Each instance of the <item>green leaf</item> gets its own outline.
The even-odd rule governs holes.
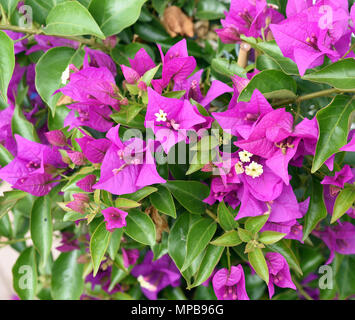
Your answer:
[[[35,142],[39,142],[40,141],[38,137],[37,133],[32,123],[27,120],[23,114],[21,108],[17,105],[16,105],[11,122],[12,129],[13,135],[17,134],[27,139]]]
[[[10,18],[13,13],[14,12],[16,8],[18,3],[21,0],[0,0],[0,4],[4,9],[7,14],[7,18]]]
[[[211,63],[211,68],[216,71],[216,72],[229,77],[236,75],[240,76],[241,77],[246,78],[246,71],[235,62],[233,61],[230,62],[228,59],[222,58],[214,58]]]
[[[153,206],[161,212],[170,216],[174,218],[176,218],[176,210],[174,201],[171,194],[168,189],[163,186],[158,186],[158,191],[150,195],[150,200]]]
[[[14,157],[13,156],[1,143],[0,145],[0,166],[3,167],[5,166],[12,161]]]
[[[181,205],[191,213],[200,214],[205,211],[205,205],[202,201],[207,198],[209,194],[209,190],[208,186],[196,181],[182,181],[176,180],[174,181],[168,181],[165,185]]]
[[[134,24],[138,20],[143,4],[148,0],[132,0],[128,1],[124,0],[118,0],[114,1],[108,0],[92,0],[89,7],[89,11],[95,19],[99,25],[102,31],[106,36],[110,36],[119,33],[124,29]]]
[[[300,275],[302,275],[303,274],[301,269],[297,258],[291,249],[284,240],[282,240],[278,242],[267,246],[271,251],[280,253],[280,254],[284,256],[290,267]]]
[[[46,264],[50,254],[52,245],[53,233],[53,226],[52,221],[51,208],[50,203],[48,197],[39,197],[34,201],[31,213],[30,224],[31,236],[34,246],[39,253],[41,258],[40,267],[44,268]]]
[[[248,242],[253,239],[252,233],[250,231],[240,228],[238,228],[238,234],[240,238],[243,242]]]
[[[235,221],[234,217],[224,202],[225,201],[223,201],[219,203],[217,210],[217,214],[219,223],[221,226],[225,231],[229,231],[235,229],[238,225],[239,224]]]
[[[246,230],[247,230],[254,234],[254,233],[259,232],[262,227],[264,226],[267,221],[269,217],[269,213],[265,215],[257,216],[248,218],[246,221],[244,226]]]
[[[340,60],[325,67],[319,71],[304,75],[302,78],[308,80],[320,83],[324,83],[336,88],[341,89],[355,89],[355,60],[352,58],[347,58],[349,59]]]
[[[151,194],[158,191],[158,189],[154,187],[148,186],[145,187],[133,193],[129,194],[122,195],[122,197],[133,200],[138,202],[142,200]]]
[[[34,300],[36,295],[37,287],[37,270],[35,258],[35,251],[33,247],[29,247],[24,250],[20,255],[16,261],[12,269],[13,283],[13,287],[15,291],[22,300]]]
[[[48,105],[52,112],[52,116],[54,116],[57,103],[62,93],[53,94],[56,90],[64,86],[62,82],[62,75],[70,63],[74,63],[78,68],[82,62],[82,50],[78,51],[72,48],[66,47],[56,47],[49,50],[41,57],[36,65],[36,71],[35,84],[38,92],[41,97]]]
[[[217,226],[215,222],[211,219],[207,218],[203,218],[192,225],[187,236],[186,251],[186,255],[184,263],[181,269],[182,272],[187,269],[200,254],[207,246],[215,233]]]
[[[263,243],[266,244],[272,244],[277,242],[283,238],[286,234],[273,231],[265,231],[261,233],[258,240]]]
[[[13,237],[13,233],[11,223],[9,216],[9,215],[4,214],[0,220],[0,235],[5,237],[9,239]]]
[[[251,44],[253,48],[263,51],[265,55],[266,55],[283,70],[283,72],[289,75],[299,75],[298,68],[295,62],[293,62],[290,58],[284,57],[279,47],[273,39],[273,41],[261,42],[256,43],[254,38],[247,38],[242,35],[243,40]]]
[[[219,261],[223,253],[225,247],[221,247],[210,245],[207,248],[201,263],[196,274],[194,278],[194,282],[190,288],[197,287],[209,278]]]
[[[26,5],[27,5],[31,6],[33,15],[35,21],[42,25],[45,25],[46,21],[46,19],[51,9],[57,5],[58,4],[69,0],[26,0]]]
[[[177,267],[181,270],[185,260],[186,252],[186,247],[187,237],[190,229],[193,224],[197,221],[201,221],[202,219],[201,217],[194,215],[190,215],[192,214],[186,212],[180,215],[175,222],[170,231],[168,241],[168,251],[169,255],[174,261]]]
[[[255,89],[257,89],[268,99],[274,98],[279,99],[296,98],[297,85],[294,79],[290,76],[279,70],[264,70],[259,73],[253,77],[245,88],[241,92],[239,96],[238,101],[249,101]]]
[[[126,209],[136,208],[140,206],[141,206],[141,204],[135,201],[130,199],[122,198],[120,197],[115,200],[115,207]]]
[[[146,245],[154,245],[156,238],[156,229],[154,224],[150,217],[142,212],[136,209],[131,209],[129,213],[126,218],[127,225],[125,228],[125,233],[129,236],[136,241]]]
[[[266,261],[262,251],[260,248],[255,248],[253,251],[248,253],[248,259],[251,265],[255,271],[259,276],[262,279],[268,284],[269,282],[269,272],[268,267],[266,263]]]
[[[352,206],[355,201],[355,187],[353,186],[347,186],[342,190],[341,190],[337,197],[335,201],[333,212],[331,220],[331,223],[333,223],[343,216],[348,209]]]
[[[212,241],[211,244],[217,246],[228,246],[226,247],[233,246],[231,247],[236,246],[243,242],[242,241],[239,236],[238,232],[235,230],[231,230],[218,237],[218,238]]]
[[[103,221],[97,227],[91,237],[90,242],[90,251],[91,259],[93,267],[93,276],[95,277],[99,269],[101,263],[103,259],[109,244],[112,236],[111,232],[107,231],[106,227],[106,223],[107,222]]]
[[[179,99],[183,97],[185,95],[186,91],[184,90],[181,90],[177,91],[173,91],[167,92],[162,95],[165,97]]]
[[[339,290],[339,299],[345,299],[353,295],[355,291],[355,275],[353,271],[355,267],[355,256],[353,255],[347,255],[342,257],[342,260],[338,270],[335,277],[336,277],[336,282],[338,286]]]
[[[322,164],[334,154],[340,152],[339,149],[346,144],[349,130],[349,126],[350,116],[355,109],[355,103],[353,97],[338,94],[328,106],[318,111],[316,115],[319,127],[319,138],[317,144],[312,166],[312,173],[316,172],[322,165]]]
[[[17,190],[10,190],[12,191],[4,192],[4,193],[3,197],[0,197],[0,219],[10,210],[14,207],[17,202],[22,199],[26,196],[26,192]]]
[[[303,241],[307,238],[320,221],[327,217],[327,210],[325,204],[324,205],[323,187],[317,179],[313,177],[311,188],[311,195],[310,200],[309,207],[304,219],[303,234]]]
[[[58,300],[78,300],[83,292],[84,286],[84,280],[83,276],[84,266],[82,263],[78,263],[78,259],[81,253],[81,250],[73,250],[73,251],[61,253],[53,265],[52,271],[51,286],[51,290],[53,299]]]
[[[123,233],[123,228],[116,228],[113,232],[108,246],[107,251],[111,259],[111,260],[115,260],[116,255],[120,247],[122,237]]]
[[[102,32],[94,19],[86,8],[78,2],[72,1],[68,1],[57,5],[50,11],[46,19],[46,27],[43,29],[46,35],[71,36],[92,35],[97,37],[101,39],[105,39],[105,36]]]
[[[222,18],[224,18],[224,13],[228,9],[226,5],[222,2],[219,0],[204,0],[202,1],[198,1],[196,11],[196,18],[200,20],[214,20]]]
[[[0,31],[0,93],[2,98],[7,102],[7,92],[10,81],[14,70],[15,64],[14,44],[11,38],[7,36],[6,32]]]

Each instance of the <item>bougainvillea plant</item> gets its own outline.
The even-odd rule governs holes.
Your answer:
[[[0,199],[0,247],[10,246],[19,253],[12,270],[14,291],[20,299],[204,299],[209,300],[290,299],[352,299],[355,295],[355,167],[355,52],[355,6],[348,0],[201,0],[197,1],[175,0],[80,0],[76,1],[0,0],[1,17],[0,24],[0,176],[3,195]]]

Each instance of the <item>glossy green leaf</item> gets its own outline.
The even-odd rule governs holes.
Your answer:
[[[273,39],[273,41],[261,42],[256,43],[255,38],[249,38],[242,36],[243,40],[251,44],[253,48],[255,48],[263,52],[267,56],[276,64],[281,68],[284,73],[291,75],[299,75],[298,68],[295,62],[293,62],[290,58],[284,57],[279,47]]]
[[[346,186],[343,190],[342,189],[336,198],[335,202],[332,216],[331,223],[333,223],[343,216],[353,204],[355,201],[355,186],[353,185],[348,185],[350,186]]]
[[[18,105],[16,105],[11,122],[12,130],[13,135],[17,134],[27,139],[32,141],[39,142],[39,138],[35,129],[32,123],[27,120],[23,113],[21,109]]]
[[[90,12],[100,27],[105,36],[110,36],[119,33],[124,29],[130,26],[136,22],[140,14],[142,6],[148,0],[132,0],[128,1],[124,0],[118,0],[114,1],[108,0],[92,0],[89,7]]]
[[[0,197],[0,219],[10,210],[14,207],[17,202],[22,199],[26,196],[26,192],[17,190],[12,190],[10,191],[4,192],[4,193],[3,197]]]
[[[239,236],[238,232],[235,230],[231,230],[218,237],[218,238],[212,241],[211,244],[217,246],[228,246],[226,247],[232,246],[236,246],[243,242],[242,241]]]
[[[182,181],[176,180],[174,181],[169,181],[163,186],[166,186],[181,205],[191,213],[199,214],[203,213],[205,209],[205,205],[202,201],[207,198],[209,194],[209,190],[208,186],[196,181]]]
[[[185,260],[186,252],[186,247],[187,237],[190,229],[193,224],[197,221],[201,221],[202,219],[201,217],[194,215],[190,215],[192,214],[186,212],[180,215],[175,222],[170,231],[168,241],[168,251],[169,255],[174,261],[177,267],[181,270]]]
[[[260,229],[264,226],[267,221],[269,217],[269,213],[265,215],[257,216],[248,218],[246,221],[244,226],[246,230],[250,231],[251,233],[255,233],[260,231]]]
[[[154,245],[156,237],[156,229],[154,224],[150,217],[142,212],[136,209],[131,209],[126,219],[127,225],[125,228],[125,233],[138,242],[147,245]]]
[[[26,5],[27,5],[31,6],[34,20],[40,24],[43,25],[47,24],[46,23],[46,19],[48,15],[52,8],[56,6],[58,4],[69,0],[26,0]]]
[[[168,189],[161,185],[157,187],[158,191],[150,195],[150,200],[153,206],[161,212],[170,216],[174,218],[176,218],[176,210],[174,201],[172,196]]]
[[[46,19],[46,26],[43,31],[48,35],[70,36],[91,35],[95,36],[101,39],[105,39],[105,36],[100,29],[100,28],[94,19],[86,8],[78,2],[72,1],[68,1],[59,4],[52,9],[49,13]]]
[[[248,253],[248,259],[251,265],[255,271],[259,276],[262,279],[268,284],[269,282],[269,273],[268,266],[267,266],[265,258],[261,249],[256,247],[253,251]]]
[[[339,89],[355,89],[355,60],[352,58],[347,58],[349,59],[340,60],[325,67],[319,71],[307,74],[302,77],[303,79],[326,84]]]
[[[352,96],[338,95],[333,100],[328,106],[318,111],[316,115],[319,127],[319,138],[317,144],[312,166],[312,173],[316,172],[322,165],[322,164],[334,154],[340,152],[339,149],[347,143],[349,128],[350,114],[355,111],[355,102]]]
[[[49,257],[51,251],[53,235],[53,228],[51,210],[50,203],[50,199],[46,196],[44,197],[38,197],[33,204],[31,212],[30,226],[31,234],[31,238],[33,242],[34,246],[39,253],[41,260],[40,267],[44,267]]]
[[[353,271],[355,267],[355,256],[353,255],[347,255],[342,257],[342,260],[335,276],[337,285],[339,289],[339,295],[340,293],[339,299],[345,299],[353,295],[354,295],[355,289],[355,275]]]
[[[22,300],[34,300],[36,295],[37,287],[37,270],[35,256],[35,251],[33,247],[28,247],[22,252],[16,261],[12,269],[13,283],[13,287],[15,291]]]
[[[53,265],[52,271],[51,286],[51,290],[53,299],[58,300],[78,300],[83,292],[84,286],[84,278],[83,276],[84,266],[82,263],[78,263],[78,259],[81,254],[81,250],[73,250],[73,251],[61,253]]]
[[[211,68],[216,71],[216,72],[229,77],[236,75],[246,78],[246,71],[235,62],[234,61],[230,61],[224,58],[214,58],[211,63]]]
[[[249,101],[255,89],[257,89],[268,99],[274,98],[279,100],[290,98],[296,98],[297,85],[294,79],[290,76],[286,74],[279,70],[264,70],[253,77],[245,88],[241,92],[238,99],[240,101]]]
[[[217,215],[219,223],[221,226],[225,231],[229,231],[235,229],[238,225],[239,224],[235,221],[234,217],[224,202],[225,201],[223,201],[219,203],[217,210]]]
[[[225,247],[221,247],[210,245],[207,248],[201,263],[195,276],[193,285],[189,288],[192,288],[198,286],[208,279],[214,270],[220,259],[223,253]]]
[[[300,275],[302,275],[303,274],[298,260],[294,253],[285,240],[282,240],[278,242],[267,246],[272,251],[277,252],[284,256],[290,267]]]
[[[11,38],[7,36],[6,32],[0,31],[0,93],[2,98],[7,102],[7,92],[10,81],[14,70],[15,64],[14,44]]]
[[[122,198],[120,197],[115,200],[115,205],[116,207],[125,209],[136,208],[140,206],[141,206],[141,204],[135,201],[130,199]]]
[[[0,145],[0,166],[3,167],[5,166],[12,161],[14,157],[13,156],[3,145]]]
[[[107,231],[106,227],[106,223],[107,222],[103,221],[98,226],[92,235],[90,241],[90,253],[93,266],[93,276],[95,277],[99,269],[101,263],[103,259],[109,244],[112,236],[111,232]]]
[[[145,187],[133,193],[129,194],[122,195],[123,198],[130,199],[138,202],[142,200],[151,194],[155,192],[157,192],[158,189],[154,187],[148,186]]]
[[[253,239],[253,235],[250,231],[240,228],[238,228],[238,234],[240,238],[243,242],[248,242]]]
[[[122,237],[123,233],[123,228],[116,228],[112,233],[112,235],[108,246],[107,251],[111,259],[111,260],[115,260],[116,255],[120,247]]]
[[[273,231],[265,231],[261,233],[258,240],[263,243],[266,244],[272,244],[277,242],[281,240],[282,238],[286,236],[286,234]]]
[[[11,16],[15,10],[20,0],[0,0],[0,4],[4,9],[6,13],[8,18],[11,17]]]
[[[224,18],[224,12],[228,10],[227,6],[221,1],[217,0],[205,0],[203,1],[198,1],[196,11],[196,18],[200,20],[214,20],[222,18]]]
[[[202,218],[204,219],[199,220],[192,225],[187,236],[186,251],[186,255],[184,263],[180,271],[186,270],[207,246],[210,241],[215,233],[217,226],[215,222],[211,219],[207,218]]]
[[[315,178],[312,179],[310,203],[308,209],[304,219],[303,232],[303,242],[307,238],[320,221],[327,217],[327,210],[324,202],[323,189],[323,185],[320,184],[320,181]]]
[[[41,57],[36,65],[36,71],[35,84],[38,92],[41,97],[48,105],[52,112],[52,116],[54,116],[57,103],[62,93],[57,93],[53,95],[55,91],[64,86],[62,82],[62,75],[70,63],[74,63],[78,68],[82,62],[82,55],[83,51],[74,49],[69,47],[56,47],[49,50]]]

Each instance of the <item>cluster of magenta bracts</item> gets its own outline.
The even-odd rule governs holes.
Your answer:
[[[158,67],[144,49],[139,50],[129,66],[121,65],[126,87],[136,88],[137,95],[148,98],[144,125],[155,133],[155,140],[144,141],[137,137],[123,142],[119,135],[120,124],[115,125],[109,116],[129,103],[116,84],[116,65],[106,53],[87,48],[82,68],[78,69],[71,64],[62,76],[63,87],[59,91],[73,102],[67,105],[70,111],[63,124],[69,131],[77,127],[82,134],[75,140],[82,150],[76,151],[62,130],[48,131],[45,126],[38,132],[41,143],[30,141],[18,135],[12,137],[10,124],[14,109],[18,83],[25,74],[33,110],[25,115],[29,121],[35,122],[33,115],[45,106],[36,91],[34,83],[34,65],[24,67],[17,64],[8,94],[10,106],[1,112],[0,123],[1,142],[16,158],[0,171],[0,177],[15,188],[37,196],[45,196],[59,183],[62,174],[70,173],[73,169],[90,165],[100,170],[100,176],[91,173],[76,183],[83,193],[74,194],[73,199],[65,205],[75,212],[86,214],[94,191],[100,189],[115,195],[130,194],[146,186],[166,182],[157,172],[154,156],[158,149],[167,153],[178,143],[184,141],[188,143],[187,132],[210,128],[214,122],[237,139],[235,143],[239,150],[229,155],[218,151],[219,157],[203,167],[202,171],[213,171],[209,197],[203,201],[210,205],[222,201],[239,210],[236,219],[269,214],[269,219],[262,229],[285,233],[287,238],[302,242],[302,225],[297,221],[307,213],[309,198],[299,203],[290,184],[289,166],[302,167],[305,155],[314,155],[318,137],[318,124],[315,118],[295,123],[293,115],[284,108],[274,109],[259,91],[255,90],[249,102],[238,102],[238,95],[257,71],[248,75],[248,79],[233,77],[233,88],[217,80],[213,81],[206,95],[201,94],[200,85],[203,70],[193,73],[196,68],[195,58],[188,55],[186,41],[182,40],[168,50],[164,56],[160,47],[162,70],[161,79],[148,79],[145,75]],[[319,0],[314,6],[311,1],[288,1],[287,20],[264,0],[233,0],[230,9],[217,32],[223,42],[230,43],[242,42],[240,36],[268,38],[271,32],[284,55],[296,62],[302,76],[307,69],[321,65],[325,56],[335,62],[349,50],[353,26],[349,21],[355,14],[354,7],[349,16],[347,1]],[[141,264],[136,265],[140,251],[121,248],[125,268],[135,265],[130,272],[138,281],[147,298],[156,299],[159,291],[168,286],[179,286],[181,274],[168,254],[153,262],[153,253],[149,251]],[[245,287],[244,271],[240,264],[227,269],[215,270],[210,279],[218,299],[249,299]],[[336,226],[313,231],[313,235],[322,239],[331,251],[327,264],[331,262],[336,252],[343,254],[355,254],[355,225],[340,221]],[[292,281],[287,262],[281,254],[270,252],[265,256],[269,271],[269,296],[273,296],[275,286],[297,289]],[[323,179],[325,201],[328,213],[332,214],[335,199],[345,184],[355,182],[355,170],[345,165],[341,170]],[[37,44],[28,49],[25,39],[16,43],[14,51],[29,54],[38,50],[45,51],[55,46],[79,47],[76,42],[47,36],[35,36]],[[124,227],[128,213],[118,208],[109,207],[102,210],[108,232]],[[86,280],[94,286],[99,283],[108,294],[123,290],[119,285],[109,289],[111,269],[104,261],[96,278],[89,274]],[[226,111],[208,113],[211,101],[226,93],[233,94]],[[320,6],[332,7],[333,25],[320,26]],[[78,240],[63,232],[63,244],[58,250],[67,251],[79,248]],[[355,152],[355,135],[353,130],[349,136],[349,142],[339,150]],[[162,96],[165,90],[186,91],[180,99]],[[96,139],[81,127],[86,127],[106,134],[106,138]],[[326,161],[329,170],[333,171],[334,156]],[[202,115],[192,101],[199,103],[207,112]],[[14,40],[21,38],[20,34],[7,32]],[[346,214],[355,219],[355,213],[352,207]]]

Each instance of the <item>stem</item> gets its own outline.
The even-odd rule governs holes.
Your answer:
[[[228,267],[229,273],[231,269],[231,263],[230,256],[231,256],[229,247],[227,247],[227,253]]]
[[[102,49],[102,50],[109,51],[108,47],[101,43],[97,43],[94,38],[89,39],[87,38],[74,36],[50,35],[59,38],[63,38],[79,42],[79,43],[91,46]],[[7,24],[3,24],[5,25],[0,25],[0,30],[10,30],[15,32],[24,33],[31,35],[45,35],[45,33],[40,29],[24,28]]]
[[[21,239],[14,239],[6,241],[0,241],[0,245],[7,245],[16,243],[21,242],[27,241],[28,240],[32,238],[23,238]]]
[[[355,93],[355,89],[345,89],[339,90],[341,89],[331,88],[333,89],[328,89],[320,91],[305,95],[290,99],[286,99],[272,104],[272,105],[277,107],[278,106],[286,105],[296,103],[300,103],[304,101],[320,97],[327,96],[334,94],[345,93]]]
[[[349,49],[343,56],[341,59],[341,60],[345,58],[348,54],[350,54],[353,49],[355,48],[355,43],[353,43]]]
[[[295,280],[293,276],[292,278],[293,282],[295,285],[297,289],[301,294],[302,296],[308,300],[314,300],[313,298],[308,295],[310,294],[307,294],[303,288],[298,282],[298,281]]]
[[[219,221],[217,217],[211,210],[207,209],[206,208],[206,213],[218,223]]]

